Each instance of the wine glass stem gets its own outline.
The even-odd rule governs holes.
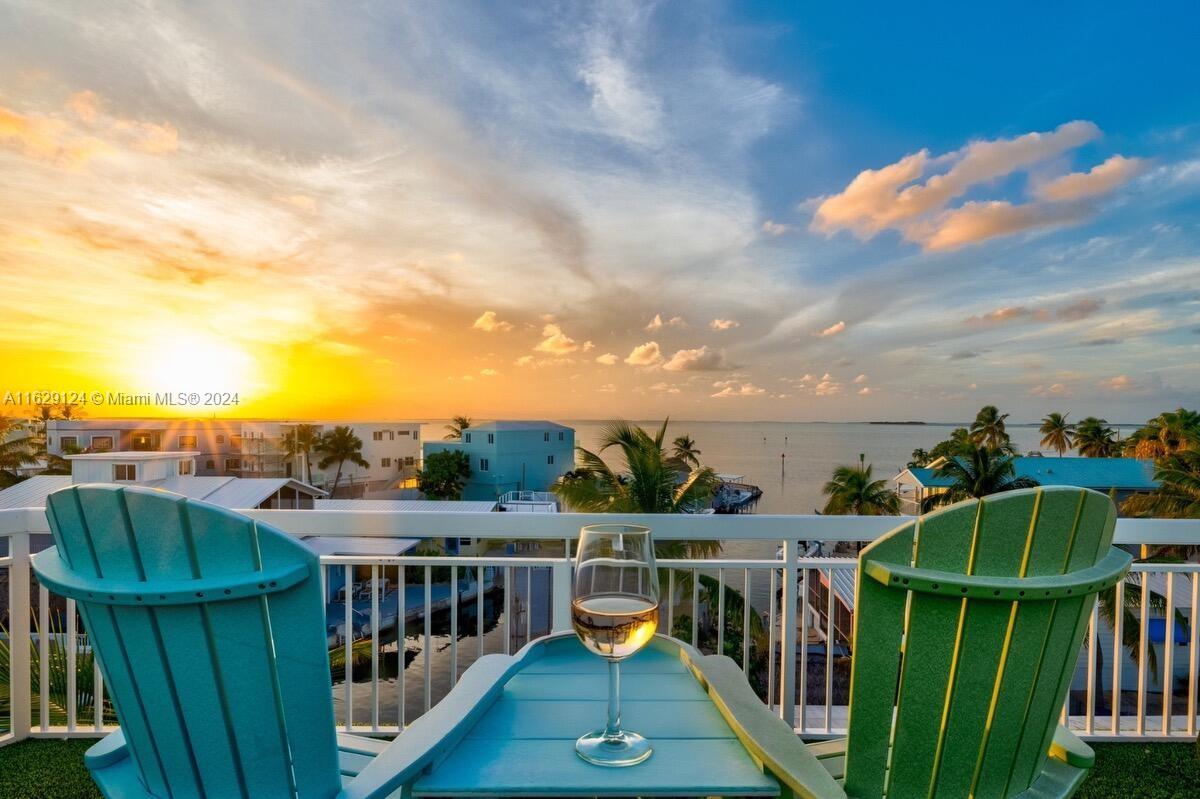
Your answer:
[[[609,680],[609,689],[606,728],[604,733],[605,737],[617,737],[620,733],[620,682],[619,661],[609,660],[608,664]]]

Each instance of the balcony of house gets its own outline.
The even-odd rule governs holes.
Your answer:
[[[720,541],[718,554],[658,560],[663,586],[658,629],[708,653],[724,653],[734,660],[761,701],[807,741],[846,736],[855,609],[856,551],[904,521],[895,517],[401,512],[351,509],[243,511],[300,539],[347,539],[346,554],[321,555],[333,703],[339,731],[393,737],[444,699],[474,661],[489,653],[512,653],[546,635],[571,629],[572,561],[564,557],[432,556],[422,542],[451,538],[560,543],[567,553],[585,524],[608,522],[646,524],[659,542]],[[1086,741],[1142,743],[1195,740],[1197,733],[1200,588],[1200,563],[1136,562],[1110,598],[1093,605],[1061,714],[1062,722]],[[29,555],[51,544],[45,513],[39,509],[0,510],[0,676],[0,746],[30,738],[101,737],[117,723],[76,604],[36,584]],[[1114,543],[1139,556],[1158,546],[1200,547],[1200,521],[1118,519]]]

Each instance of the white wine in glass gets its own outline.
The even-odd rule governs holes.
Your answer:
[[[572,612],[573,627],[586,648],[608,661],[609,679],[608,713],[605,728],[584,735],[577,740],[576,751],[587,762],[606,766],[627,766],[642,762],[652,754],[651,745],[643,736],[621,728],[619,696],[619,662],[640,650],[656,633],[659,615],[659,588],[650,529],[639,525],[603,524],[582,527],[577,551]]]

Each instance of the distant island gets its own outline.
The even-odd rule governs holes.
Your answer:
[[[867,424],[878,425],[926,425],[927,423],[923,421],[871,421]]]

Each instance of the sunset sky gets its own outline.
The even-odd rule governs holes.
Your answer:
[[[1200,15],[1193,4],[1025,6],[973,17],[968,3],[851,10],[846,4],[596,3],[116,4],[0,1],[0,390],[237,391],[242,403],[221,415],[344,418],[503,417],[833,420],[891,419],[962,420],[992,402],[1026,422],[1054,410],[1131,422],[1200,399]]]

